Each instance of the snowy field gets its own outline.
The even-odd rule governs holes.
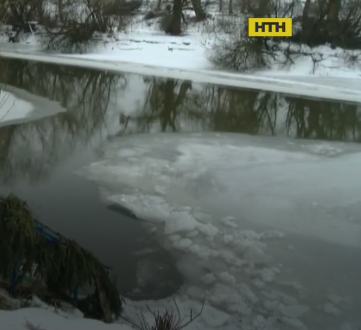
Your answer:
[[[178,254],[178,267],[188,279],[188,285],[180,295],[183,306],[199,304],[204,295],[215,316],[212,324],[195,325],[189,329],[221,328],[226,329],[357,329],[361,321],[357,308],[360,303],[361,294],[358,283],[361,273],[358,261],[361,245],[361,224],[358,217],[360,210],[359,188],[361,184],[358,173],[361,156],[359,145],[336,143],[296,142],[285,139],[275,139],[222,134],[163,135],[121,137],[106,145],[104,149],[104,159],[85,168],[82,174],[99,185],[102,197],[130,208],[137,215],[149,221],[149,226],[166,237],[165,246]]]
[[[45,98],[39,97],[25,91],[12,86],[4,86],[5,89],[0,89],[0,127],[7,125],[16,124],[28,121],[34,120],[53,115],[57,113],[65,111],[57,102],[52,102]]]

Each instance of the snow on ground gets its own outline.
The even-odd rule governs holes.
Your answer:
[[[139,28],[133,32],[126,34],[120,34],[113,40],[102,42],[88,53],[79,55],[68,55],[72,57],[96,60],[115,61],[172,68],[199,69],[210,69],[211,65],[207,59],[207,50],[205,46],[205,36],[198,32],[193,32],[184,36],[166,36],[161,31],[153,30],[149,30],[149,28]]]
[[[212,38],[207,38],[202,32],[192,31],[187,35],[178,37],[166,36],[162,33],[158,31],[153,31],[145,28],[141,28],[129,34],[120,34],[114,41],[105,43],[96,47],[85,54],[76,54],[68,56],[80,58],[103,61],[117,61],[171,68],[205,70],[212,69],[212,65],[208,58],[213,42]],[[258,74],[269,76],[283,76],[324,77],[361,79],[361,65],[359,60],[347,61],[353,54],[356,58],[361,58],[361,51],[345,51],[341,49],[332,49],[327,46],[322,46],[311,49],[308,47],[303,47],[302,52],[309,55],[299,56],[294,59],[295,63],[288,67],[275,64],[269,69],[261,70]],[[318,60],[314,66],[311,54]]]
[[[0,126],[8,125],[18,123],[34,120],[44,117],[50,116],[66,110],[60,106],[59,103],[51,101],[45,98],[37,96],[28,92],[12,86],[7,85],[0,88]]]
[[[67,306],[61,310],[45,304],[35,297],[36,303],[32,302],[30,307],[9,311],[0,310],[0,324],[2,329],[17,330],[33,329],[44,330],[61,330],[65,329],[74,330],[82,329],[97,330],[128,330],[133,329],[127,321],[121,319],[112,324],[105,324],[99,321],[82,318],[82,313],[78,310]],[[157,312],[170,311],[178,318],[178,311],[181,318],[181,326],[189,321],[190,312],[194,313],[193,317],[201,311],[202,313],[192,322],[183,329],[188,330],[194,330],[217,329],[222,326],[222,329],[231,330],[239,330],[239,328],[229,315],[214,308],[207,304],[203,305],[180,295],[174,299],[170,298],[158,301],[136,302],[126,301],[124,312],[122,316],[139,326],[139,321],[138,317],[142,314],[149,325],[154,325],[154,316],[151,314]],[[255,322],[262,325],[262,316]],[[26,328],[26,325],[32,325],[33,327]]]
[[[215,36],[201,31],[197,31],[194,27],[188,31],[186,35],[178,37],[166,36],[161,32],[141,25],[128,34],[119,34],[115,40],[99,45],[85,54],[76,54],[68,56],[79,58],[101,61],[116,61],[170,68],[202,70],[211,70],[213,67],[208,58],[211,51]],[[285,67],[274,63],[268,70],[262,70],[257,74],[268,77],[285,77],[290,76],[295,77],[294,82],[299,76],[312,78],[316,77],[347,78],[361,80],[361,65],[359,61],[361,57],[361,51],[345,51],[341,49],[332,49],[328,46],[323,46],[312,48],[303,46],[301,51],[307,55],[294,57],[294,64]],[[349,60],[353,55],[357,59],[353,61]],[[317,60],[315,66],[312,58]]]
[[[115,324],[105,324],[102,322],[88,319],[78,318],[66,316],[66,317],[59,315],[53,311],[32,307],[34,308],[24,308],[12,311],[4,311],[0,310],[0,324],[2,329],[13,330],[21,330],[32,329],[32,328],[25,328],[27,321],[35,327],[33,329],[44,330],[77,330],[81,329],[94,330],[130,330],[131,328],[125,325]]]
[[[199,82],[266,90],[316,97],[354,101],[361,101],[361,95],[359,86],[361,77],[361,67],[358,61],[349,60],[353,58],[360,58],[360,51],[346,51],[339,49],[332,50],[328,45],[311,49],[305,47],[308,55],[300,56],[294,59],[294,65],[285,68],[273,64],[270,69],[261,71],[255,74],[243,74],[220,71],[215,71],[208,59],[214,41],[219,34],[212,34],[213,29],[217,29],[216,23],[205,23],[201,26],[191,25],[184,36],[175,37],[165,35],[158,30],[157,23],[151,25],[138,18],[127,33],[119,33],[114,37],[104,37],[95,47],[83,54],[61,55],[47,55],[41,54],[39,40],[34,34],[17,44],[1,43],[0,56],[14,58],[26,59],[51,63],[80,66],[122,72],[120,71],[190,80]],[[317,60],[317,65],[313,64],[312,57]],[[343,78],[339,84],[335,79]]]
[[[359,192],[361,185],[358,173],[361,159],[360,146],[352,144],[313,142],[295,142],[291,140],[220,134],[163,134],[153,135],[124,136],[109,143],[104,148],[104,159],[87,167],[80,173],[98,184],[103,197],[130,208],[137,215],[149,221],[150,226],[156,228],[161,236],[165,236],[165,246],[177,253],[179,268],[189,281],[180,296],[184,305],[199,304],[205,294],[208,307],[219,313],[207,328],[238,329],[340,329],[359,326],[361,322],[356,306],[361,303],[361,294],[358,283],[361,272],[358,261],[361,244],[361,224],[358,218],[360,201]]]
[[[361,57],[361,51],[356,50],[352,51],[348,50],[348,51],[338,48],[332,49],[328,46],[320,46],[312,48],[304,45],[300,46],[294,45],[294,49],[306,55],[294,57],[294,64],[287,66],[274,64],[271,68],[258,73],[263,75],[280,76],[288,75],[292,77],[295,76],[304,78],[312,76],[312,78],[325,77],[338,78],[361,79],[361,65],[360,61]],[[289,45],[285,44],[280,47],[287,49]]]

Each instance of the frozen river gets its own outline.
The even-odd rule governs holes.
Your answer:
[[[359,260],[361,245],[361,179],[360,175],[361,153],[361,104],[302,98],[261,91],[202,84],[187,81],[128,74],[117,74],[80,68],[3,59],[0,80],[15,99],[26,101],[25,122],[20,121],[18,108],[16,121],[2,122],[0,129],[0,193],[14,192],[27,200],[39,219],[65,235],[75,239],[90,249],[115,270],[122,283],[121,290],[139,290],[139,286],[153,268],[125,271],[133,267],[134,255],[141,253],[145,259],[154,261],[154,247],[159,246],[174,257],[176,267],[185,278],[185,284],[178,292],[177,299],[182,312],[191,307],[198,309],[204,296],[206,300],[204,314],[186,329],[260,330],[265,329],[316,329],[355,330],[361,326],[361,318],[358,308],[361,304],[361,266]],[[128,302],[124,312],[129,318],[135,310],[147,310],[144,302]],[[118,205],[131,211],[120,214],[109,209],[110,205]],[[153,308],[169,305],[169,299],[150,303]],[[29,111],[42,115],[30,120]],[[141,221],[136,221],[130,212],[135,214]]]

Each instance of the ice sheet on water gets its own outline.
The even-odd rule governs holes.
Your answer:
[[[248,220],[265,224],[271,223],[276,228],[304,234],[347,244],[359,244],[360,225],[351,220],[357,217],[358,208],[354,207],[361,201],[358,191],[361,184],[361,178],[358,174],[358,165],[361,160],[360,146],[352,144],[330,143],[310,141],[298,141],[278,138],[272,139],[242,135],[222,134],[154,134],[123,137],[115,140],[104,147],[104,159],[87,167],[82,173],[101,185],[113,189],[117,194],[124,193],[120,198],[127,204],[135,203],[138,210],[142,209],[134,196],[126,196],[135,192],[157,197],[149,197],[157,200],[152,204],[149,200],[146,213],[156,212],[163,219],[169,212],[158,198],[163,197],[171,204],[194,206],[201,205],[212,213],[218,213],[220,217],[236,215]],[[238,224],[229,219],[223,220],[225,226],[234,227]],[[155,206],[159,202],[163,207]],[[153,210],[148,209],[150,203]]]
[[[59,103],[51,101],[45,98],[33,94],[21,89],[9,85],[7,86],[0,86],[6,89],[0,89],[0,127],[2,126],[34,120],[49,116],[65,111],[65,109],[61,107]]]
[[[307,317],[310,306],[303,305],[299,295],[276,294],[269,291],[271,286],[279,284],[278,278],[283,271],[282,266],[274,262],[268,248],[271,241],[285,238],[285,232],[307,235],[348,245],[359,246],[360,224],[333,215],[330,208],[339,205],[346,206],[361,200],[358,196],[361,180],[358,174],[361,157],[360,148],[355,145],[329,144],[281,139],[269,140],[265,138],[225,134],[157,134],[126,137],[112,141],[104,147],[104,158],[84,169],[82,173],[99,184],[105,191],[113,191],[104,196],[112,202],[123,204],[144,220],[163,222],[168,246],[187,257],[177,267],[194,282],[187,294],[197,301],[203,290],[210,305],[231,315],[242,315],[243,329],[255,329],[276,328],[274,319],[282,320],[283,325],[297,329],[305,329],[306,325],[299,318]],[[252,221],[264,226],[263,230],[247,229]],[[264,319],[258,313],[259,309],[269,317]],[[264,301],[261,308],[258,301]],[[264,300],[264,292],[269,294]]]

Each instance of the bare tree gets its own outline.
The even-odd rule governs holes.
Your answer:
[[[338,23],[339,15],[341,7],[341,0],[329,0],[328,9],[327,19],[330,21]]]
[[[306,0],[304,5],[302,19],[302,32],[301,41],[305,43],[307,42],[309,27],[308,29],[309,16],[311,1],[312,0]]]
[[[173,5],[173,10],[169,33],[172,35],[179,35],[181,34],[181,30],[182,10],[182,0],[174,0]]]
[[[240,0],[240,9],[241,13],[245,13],[250,11],[250,0]]]
[[[201,2],[201,0],[191,0],[192,4],[196,17],[197,21],[202,21],[206,19],[206,14],[202,7]]]
[[[234,14],[233,13],[233,0],[229,0],[228,9],[229,16],[230,15]]]

